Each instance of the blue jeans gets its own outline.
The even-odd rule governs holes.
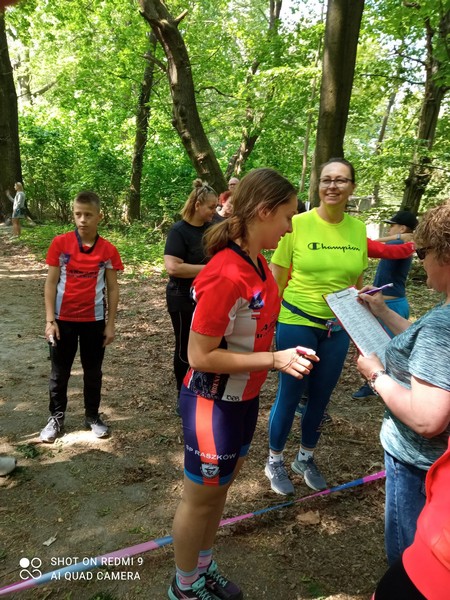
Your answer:
[[[320,424],[332,393],[339,379],[348,349],[349,343],[348,334],[343,330],[333,332],[328,336],[328,331],[315,327],[277,323],[276,340],[277,349],[281,350],[299,345],[314,349],[321,361],[313,364],[313,368],[310,375],[300,380],[279,371],[279,382],[276,398],[271,410],[269,422],[269,445],[272,450],[280,452],[284,449],[295,415],[295,411],[307,382],[309,396],[301,423],[301,444],[307,448],[315,448],[320,437]]]
[[[413,541],[415,535],[418,516],[425,504],[426,497],[425,492],[425,479],[427,471],[402,462],[385,452],[386,486],[385,523],[385,545],[388,562],[390,566],[400,558],[403,552]]]

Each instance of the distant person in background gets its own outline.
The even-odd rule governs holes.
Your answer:
[[[234,176],[230,178],[228,182],[228,189],[232,194],[239,182],[239,179],[236,177]]]
[[[227,200],[231,195],[231,191],[229,190],[225,190],[227,191],[220,193],[218,202],[219,206],[218,208],[219,208],[224,205]]]
[[[195,277],[204,267],[207,261],[203,245],[203,236],[206,230],[211,224],[215,215],[218,200],[216,192],[208,184],[197,178],[193,183],[193,189],[186,202],[181,212],[182,219],[173,225],[168,234],[164,252],[164,260],[169,279],[166,290],[167,307],[172,323],[175,336],[175,345],[173,363],[177,389],[176,411],[179,415],[179,397],[183,379],[188,369],[187,349],[191,322],[194,309],[194,303],[190,294],[190,289]]]
[[[226,199],[222,206],[217,209],[217,215],[215,215],[219,218],[214,220],[220,221],[229,217],[233,214],[233,200],[232,196],[230,192],[226,192],[223,194],[228,194]]]
[[[26,216],[26,199],[22,184],[21,182],[16,182],[14,186],[16,193],[13,199],[11,195],[9,190],[6,190],[6,194],[9,199],[13,204],[12,220],[13,232],[14,236],[20,237],[21,233],[21,224],[20,219]]]
[[[407,320],[410,314],[410,309],[406,294],[406,280],[412,264],[412,256],[401,259],[381,259],[378,265],[373,283],[374,287],[380,287],[389,283],[394,283],[393,287],[382,290],[383,297],[388,307]],[[383,221],[390,224],[388,236],[396,235],[396,240],[386,242],[387,246],[396,245],[403,245],[401,235],[407,233],[412,233],[419,222],[413,213],[406,211],[399,211],[390,219]],[[366,399],[375,395],[372,389],[368,383],[364,383],[357,391],[352,394],[352,399]],[[387,330],[392,338],[393,333]]]

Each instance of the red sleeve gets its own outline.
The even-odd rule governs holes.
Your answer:
[[[397,244],[393,245],[375,241],[367,237],[368,254],[369,258],[403,259],[407,258],[413,254],[415,250],[415,245],[413,242],[409,242],[401,244]]]
[[[114,270],[119,271],[123,271],[124,270],[124,266],[121,260],[121,258],[118,251],[114,245],[110,243],[111,251],[111,255],[110,259],[111,267]]]

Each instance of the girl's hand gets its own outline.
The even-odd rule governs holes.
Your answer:
[[[357,359],[357,367],[359,371],[363,376],[368,381],[373,373],[378,370],[384,370],[384,366],[380,360],[375,354],[371,354],[370,356],[366,357],[359,355]]]
[[[298,346],[298,347],[275,352],[273,353],[274,361],[274,368],[288,374],[300,379],[309,374],[313,367],[313,362],[317,362],[320,360],[316,355],[314,350]]]

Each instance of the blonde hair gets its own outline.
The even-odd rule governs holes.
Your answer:
[[[437,260],[441,265],[450,263],[450,200],[445,203],[429,210],[422,216],[414,233],[414,240],[418,248],[426,248],[433,249]]]
[[[193,183],[193,190],[190,194],[181,211],[181,215],[182,219],[187,220],[191,219],[194,215],[197,201],[202,205],[208,201],[209,196],[215,196],[217,199],[217,194],[213,188],[199,178],[196,178]]]
[[[227,246],[229,242],[239,239],[245,251],[248,240],[248,226],[256,217],[259,210],[265,208],[274,211],[281,205],[289,202],[297,193],[293,185],[284,177],[275,170],[267,168],[258,168],[245,175],[233,193],[233,215],[223,222],[209,228],[204,236],[205,250],[208,256],[212,256]]]
[[[17,186],[17,191],[23,191],[23,184],[21,182],[17,182],[16,181],[15,186]]]

